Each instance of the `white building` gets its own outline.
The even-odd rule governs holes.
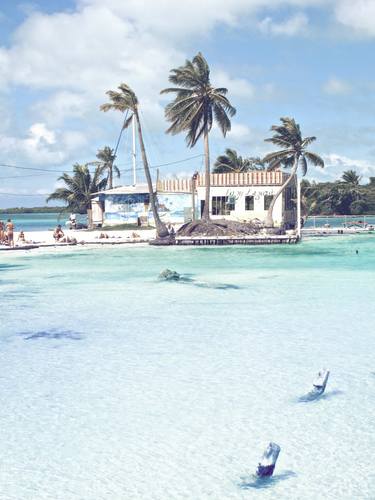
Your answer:
[[[265,220],[268,208],[274,195],[287,178],[288,174],[278,171],[251,171],[244,173],[211,174],[210,207],[210,214],[213,219],[225,218],[242,221],[249,221],[253,219]],[[148,189],[146,184],[138,184],[134,186],[119,187],[97,193],[93,201],[93,218],[94,224],[145,223],[152,222],[152,214],[150,209]],[[160,218],[166,222],[181,223],[192,219],[193,215],[192,207],[194,198],[196,218],[199,218],[203,210],[205,201],[205,175],[198,175],[194,183],[195,187],[193,194],[193,179],[165,179],[157,181],[156,192],[158,198]],[[278,199],[274,207],[273,216],[276,226],[295,227],[296,215],[293,201],[296,197],[294,183]]]

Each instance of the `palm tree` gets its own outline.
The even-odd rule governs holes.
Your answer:
[[[225,154],[218,156],[215,162],[213,172],[216,173],[222,173],[233,172],[237,173],[246,172],[252,170],[261,170],[265,168],[260,158],[251,157],[249,158],[244,158],[241,156],[239,156],[235,150],[228,148],[225,150]]]
[[[149,191],[150,201],[158,237],[162,238],[168,236],[169,234],[167,227],[160,219],[157,208],[157,198],[153,188],[152,180],[149,168],[143,137],[138,108],[139,106],[138,100],[136,95],[130,87],[124,83],[123,83],[118,86],[119,92],[110,90],[106,92],[109,98],[110,102],[100,106],[100,109],[105,112],[112,110],[117,110],[123,113],[126,113],[123,128],[126,129],[130,124],[132,120],[134,120],[138,131],[138,136],[144,169]]]
[[[344,172],[342,176],[342,182],[349,184],[353,186],[358,186],[360,182],[361,178],[354,170],[348,170]]]
[[[107,146],[106,145],[103,149],[99,149],[96,156],[100,162],[92,162],[103,166],[103,171],[108,171],[107,178],[107,186],[110,190],[113,188],[113,176],[114,172],[118,179],[120,176],[120,171],[117,166],[113,165],[114,159],[115,161],[116,156],[113,149]]]
[[[269,165],[268,169],[273,170],[283,166],[291,169],[290,175],[274,196],[270,205],[265,222],[267,227],[273,227],[273,209],[278,198],[285,189],[296,177],[298,167],[300,167],[303,176],[306,174],[308,161],[317,166],[324,167],[324,161],[320,156],[306,149],[310,144],[316,140],[314,136],[302,138],[300,127],[293,118],[285,117],[280,119],[282,125],[273,125],[270,130],[274,132],[273,137],[264,140],[281,147],[283,149],[270,153],[264,157],[263,161]]]
[[[187,132],[186,139],[188,147],[193,147],[203,135],[205,159],[205,203],[202,217],[204,221],[209,221],[210,193],[210,177],[209,134],[215,119],[224,137],[231,128],[230,118],[237,112],[226,96],[227,88],[214,88],[210,81],[210,71],[208,63],[200,52],[191,60],[187,60],[184,66],[171,70],[169,80],[175,87],[163,89],[161,93],[171,93],[175,94],[174,100],[166,106],[165,113],[166,119],[172,124],[166,132],[174,135],[183,132]]]
[[[96,166],[93,176],[89,170],[88,165],[81,165],[77,163],[73,165],[73,175],[64,173],[57,180],[65,182],[65,187],[58,188],[51,194],[47,197],[47,203],[51,200],[59,200],[66,203],[64,210],[73,212],[84,213],[88,212],[89,223],[90,225],[90,214],[92,194],[105,189],[107,178],[102,178],[103,172],[103,166]]]

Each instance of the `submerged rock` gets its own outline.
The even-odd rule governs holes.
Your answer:
[[[175,271],[169,269],[165,269],[159,274],[159,278],[160,280],[171,281],[176,281],[180,280],[180,274]]]
[[[270,442],[268,446],[264,453],[256,471],[256,475],[259,477],[269,477],[273,474],[275,467],[280,451],[280,446],[275,443]]]

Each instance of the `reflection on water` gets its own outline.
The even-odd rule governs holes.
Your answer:
[[[338,389],[334,389],[336,390],[327,391],[322,394],[317,394],[313,392],[313,391],[301,397],[296,401],[304,403],[309,402],[317,402],[321,400],[325,400],[330,399],[333,397],[344,394],[344,391]]]
[[[247,478],[242,478],[241,477],[242,481],[239,485],[241,489],[268,489],[273,487],[279,483],[293,477],[298,475],[293,471],[289,471],[287,470],[269,477],[262,478],[255,475],[255,474]]]

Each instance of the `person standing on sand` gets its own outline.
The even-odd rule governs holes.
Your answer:
[[[14,225],[10,218],[8,220],[6,226],[7,233],[7,237],[8,245],[10,246],[14,246],[13,231],[14,233]]]
[[[0,244],[3,244],[4,242],[4,222],[0,220]]]

